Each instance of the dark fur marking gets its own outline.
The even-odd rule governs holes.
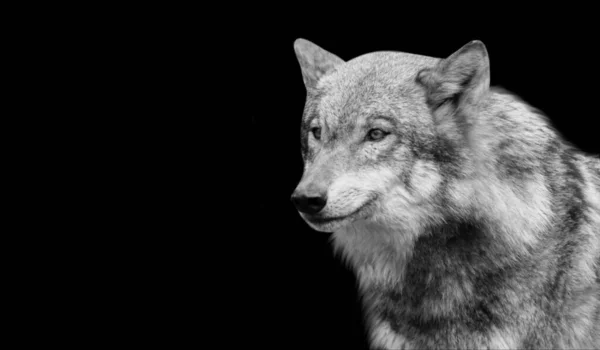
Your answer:
[[[430,68],[425,68],[423,69],[422,69],[416,74],[415,81],[418,84],[426,88],[428,87],[426,82],[425,81],[427,78],[431,73],[432,69]]]
[[[501,318],[494,312],[489,308],[490,301],[485,302],[480,302],[475,306],[467,309],[466,316],[464,320],[465,325],[469,331],[482,333],[485,334],[492,327],[490,326],[501,327],[502,325]]]
[[[443,175],[442,182],[438,187],[439,189],[437,195],[441,201],[441,206],[444,207],[448,205],[446,194],[448,190],[448,186],[447,186],[451,179],[459,177],[460,173],[460,164],[461,158],[456,146],[448,139],[442,136],[436,136],[433,141],[419,142],[417,145],[419,153],[419,159],[430,160],[437,164],[440,168],[440,173]]]
[[[454,109],[458,108],[464,93],[465,92],[461,91],[454,94],[449,98],[446,99],[446,101],[450,102],[452,105]]]
[[[563,184],[558,183],[554,185],[556,192],[554,203],[557,208],[565,208],[563,216],[558,218],[558,224],[555,229],[558,234],[557,239],[558,244],[555,250],[559,254],[554,277],[548,284],[546,294],[550,300],[565,300],[571,291],[570,275],[573,265],[573,257],[578,254],[578,249],[582,244],[577,233],[585,219],[584,210],[585,203],[583,195],[582,184],[584,180],[580,170],[578,168],[572,153],[569,149],[564,149],[560,156],[560,161],[564,165],[565,169],[563,174],[554,174],[555,178],[558,175],[565,180]],[[553,310],[560,306],[554,305],[547,305],[546,307]]]
[[[461,88],[464,89],[465,89],[470,85],[477,73],[477,69],[472,69],[469,73],[460,83]]]
[[[428,145],[429,140],[421,138],[418,133],[413,131],[410,134],[409,142],[407,144],[411,153],[412,157],[416,159],[432,161],[433,157],[430,150],[434,147],[430,144]],[[402,143],[405,139],[401,137],[396,143]]]
[[[328,136],[328,143],[329,143],[333,144],[339,140],[339,133],[335,130],[331,130],[330,128],[330,133]]]
[[[509,267],[498,267],[501,257],[493,252],[496,248],[492,246],[482,224],[475,221],[451,221],[446,224],[428,228],[427,233],[420,237],[415,244],[412,259],[406,264],[405,279],[400,290],[392,290],[382,293],[381,297],[395,306],[386,308],[384,303],[380,309],[381,316],[390,323],[392,329],[403,334],[434,334],[452,329],[459,329],[463,331],[486,333],[493,326],[502,327],[502,318],[498,313],[500,300],[495,292],[506,279],[516,272]],[[461,304],[451,317],[432,317],[423,312],[433,303],[446,303],[442,299],[447,281],[452,281],[459,285],[466,283],[473,284],[474,298]],[[462,272],[466,268],[480,278],[466,280]]]
[[[506,114],[504,113],[498,113],[496,117],[505,121],[509,121],[510,120]]]
[[[580,171],[575,162],[576,161],[574,155],[573,151],[570,149],[568,149],[563,152],[562,157],[563,162],[567,165],[568,170],[567,171],[567,176],[571,177],[575,179],[579,182],[584,182],[584,180],[583,176]]]
[[[428,151],[433,157],[433,159],[436,163],[441,165],[442,171],[445,175],[450,175],[454,177],[458,176],[459,162],[459,154],[457,150],[455,145],[448,139],[444,137],[439,136],[436,141]]]
[[[572,194],[567,204],[568,211],[566,216],[570,221],[568,226],[561,232],[576,232],[581,225],[584,217],[584,211],[585,201],[583,193],[582,184],[585,182],[582,174],[578,167],[572,154],[569,150],[565,150],[562,156],[562,160],[566,167],[567,168],[565,176],[566,177],[565,192]]]
[[[450,103],[454,109],[458,108],[464,96],[467,89],[468,89],[477,73],[474,69],[462,80],[459,83],[461,90],[453,94],[449,94],[445,91],[441,91],[440,83],[436,82],[431,84],[432,86],[427,85],[422,83],[420,77],[420,73],[417,77],[417,82],[427,87],[426,100],[427,104],[433,112],[445,104]]]
[[[555,155],[559,152],[561,148],[561,144],[559,140],[558,139],[554,139],[549,142],[547,147],[546,149],[546,153],[549,155]]]
[[[554,139],[548,145],[545,152],[545,158],[543,164],[543,169],[544,175],[548,189],[553,199],[558,195],[559,187],[559,178],[556,174],[556,168],[554,164],[560,157],[559,153],[561,149],[561,145],[558,140]]]
[[[503,151],[510,147],[514,144],[514,140],[508,139],[509,140],[505,140],[498,144],[498,147],[497,147],[499,151]]]
[[[596,310],[594,318],[595,322],[593,322],[597,325],[599,325],[600,323],[600,305],[596,305]],[[598,339],[600,339],[600,335],[597,335]],[[600,329],[600,327],[598,326],[595,327],[598,329]],[[600,279],[599,278],[598,283],[600,283]]]
[[[598,256],[596,260],[596,282],[600,284],[600,256]],[[599,308],[600,310],[600,305]]]
[[[458,107],[462,96],[462,92],[459,92],[452,95],[445,97],[440,98],[439,95],[435,98],[428,94],[426,100],[427,105],[431,109],[432,113],[441,107],[446,104],[451,104],[453,109],[459,108]]]
[[[519,155],[518,151],[514,150],[510,152],[507,150],[516,146],[515,140],[505,140],[498,145],[497,150],[498,157],[496,163],[499,172],[505,176],[511,178],[521,179],[525,176],[531,174],[535,170],[530,161]]]
[[[411,334],[432,335],[438,333],[442,329],[447,329],[450,325],[451,320],[447,319],[432,319],[424,320],[418,317],[410,317],[405,321],[404,327],[407,327],[411,330],[408,332],[401,332],[407,334]],[[397,329],[401,329],[399,324],[396,324],[396,328],[392,328],[393,330]]]

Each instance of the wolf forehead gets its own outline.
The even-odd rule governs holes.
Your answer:
[[[441,59],[400,52],[373,52],[337,65],[326,73],[313,87],[307,88],[307,98],[303,116],[304,126],[308,128],[315,120],[325,122],[330,127],[343,126],[352,127],[360,120],[376,115],[383,115],[391,117],[402,117],[419,116],[427,111],[424,90],[415,79],[422,69],[434,67]]]

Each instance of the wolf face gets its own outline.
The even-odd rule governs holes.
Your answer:
[[[441,60],[412,54],[381,52],[365,55],[347,62],[307,41],[299,38],[294,47],[302,69],[307,95],[301,130],[301,142],[305,168],[303,176],[292,197],[302,216],[310,226],[319,231],[334,231],[357,220],[367,220],[402,226],[417,226],[423,217],[436,214],[431,210],[432,197],[442,180],[439,160],[458,160],[462,135],[456,123],[446,121],[444,116],[453,112],[459,99],[463,108],[481,95],[487,87],[485,48],[479,42],[469,45],[437,67]],[[439,122],[430,111],[432,104],[437,104]],[[437,129],[443,129],[442,138]]]

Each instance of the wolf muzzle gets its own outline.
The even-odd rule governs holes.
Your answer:
[[[303,188],[298,187],[291,196],[291,200],[299,211],[303,213],[312,215],[316,214],[322,210],[326,206],[327,200],[326,192],[314,190]]]
[[[327,197],[328,189],[331,183],[332,177],[332,158],[335,154],[320,152],[314,160],[312,165],[305,170],[301,179],[291,197],[291,200],[300,212],[309,215],[315,215],[325,208],[327,201]]]

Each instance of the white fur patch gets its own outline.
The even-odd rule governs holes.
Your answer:
[[[414,167],[410,181],[411,185],[414,189],[415,194],[422,200],[429,198],[434,194],[442,180],[442,178],[436,166],[433,162],[429,162],[418,160]]]
[[[335,179],[328,189],[328,197],[326,209],[324,209],[328,216],[343,216],[351,213],[363,205],[377,194],[382,192],[387,187],[387,183],[393,178],[384,171],[378,170],[373,170],[368,172],[352,173],[343,174]]]
[[[401,335],[396,333],[392,330],[387,322],[381,322],[373,328],[371,335],[371,339],[372,346],[379,347],[390,350],[393,349],[411,349],[413,348],[405,337]]]
[[[499,180],[494,174],[488,174],[481,179],[456,182],[449,186],[449,194],[452,200],[461,208],[466,211],[471,207],[499,224],[505,232],[504,238],[516,248],[535,244],[538,238],[537,234],[547,227],[551,213],[549,194],[540,175],[524,182],[518,191],[510,184]]]
[[[381,260],[380,260],[373,263],[360,266],[357,271],[358,280],[362,286],[367,286],[373,283],[392,283],[398,280],[398,273],[387,263]]]
[[[517,349],[518,345],[516,340],[513,335],[509,332],[497,329],[491,334],[489,343],[486,348],[491,349],[505,350]]]
[[[375,282],[385,282],[391,279],[396,280],[400,278],[399,273],[389,262],[393,261],[396,264],[400,263],[410,248],[410,244],[406,241],[409,238],[399,230],[370,221],[359,220],[335,232],[332,237],[335,250],[342,253],[355,270],[361,286],[365,286]]]

